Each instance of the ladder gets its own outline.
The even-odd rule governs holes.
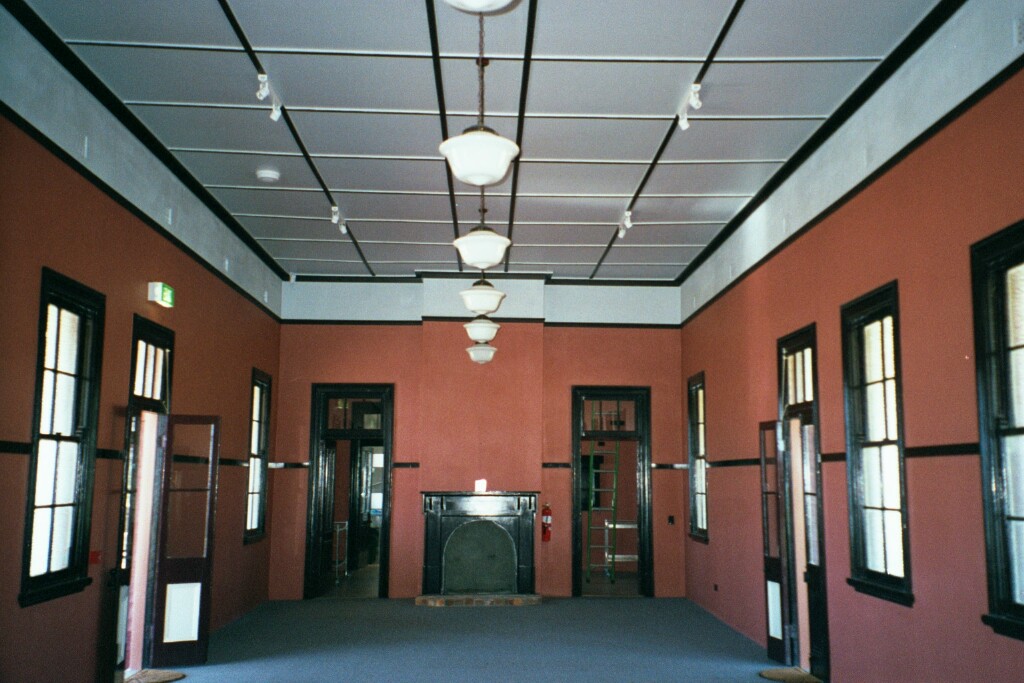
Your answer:
[[[620,458],[620,443],[616,440],[611,448],[603,447],[603,442],[593,440],[590,444],[591,481],[590,492],[586,501],[586,560],[585,581],[590,583],[592,570],[601,569],[615,583],[615,561],[625,561],[616,552],[618,530],[624,527],[617,521],[618,493],[618,481]],[[615,401],[613,410],[604,410],[605,401],[594,401],[590,417],[590,429],[606,431],[620,419],[620,401]],[[597,467],[597,456],[605,458]],[[607,500],[602,500],[602,495],[607,495]]]

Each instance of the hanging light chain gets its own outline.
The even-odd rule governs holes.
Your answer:
[[[478,13],[479,29],[479,47],[478,70],[479,98],[478,107],[478,125],[482,127],[484,123],[485,90],[484,67],[484,17],[483,13]]]

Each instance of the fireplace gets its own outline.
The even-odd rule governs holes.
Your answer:
[[[534,590],[534,519],[536,512],[536,492],[423,492],[425,523],[425,545],[423,575],[423,595],[471,595],[532,594]]]

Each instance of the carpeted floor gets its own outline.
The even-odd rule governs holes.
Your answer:
[[[186,683],[315,683],[321,681],[501,681],[670,682],[761,682],[757,672],[775,665],[766,658],[764,650],[684,599],[554,599],[533,607],[416,607],[411,600],[361,600],[322,598],[298,602],[269,602],[212,635],[208,665],[177,669],[187,674]]]

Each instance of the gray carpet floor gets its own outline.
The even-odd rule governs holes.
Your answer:
[[[766,659],[765,650],[684,599],[639,599],[595,598],[546,600],[542,605],[527,607],[418,607],[410,600],[320,598],[304,602],[269,602],[212,635],[208,664],[179,670],[187,674],[186,683],[384,681],[501,682],[505,681],[666,682],[758,681],[757,671],[777,665]]]

